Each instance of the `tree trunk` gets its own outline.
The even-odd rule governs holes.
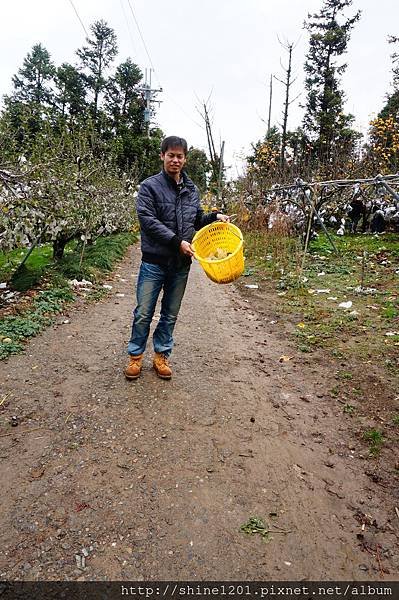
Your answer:
[[[281,144],[280,163],[280,167],[282,172],[284,171],[285,159],[285,154],[287,139],[287,123],[288,119],[289,99],[289,95],[291,84],[292,55],[293,45],[289,43],[288,47],[289,61],[285,86],[286,86],[286,94],[284,107],[283,122],[282,137]]]
[[[65,247],[70,238],[62,237],[57,237],[53,242],[53,259],[57,261],[62,260],[65,248]]]

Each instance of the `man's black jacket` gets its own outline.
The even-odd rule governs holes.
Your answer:
[[[141,248],[143,256],[143,261],[163,265],[173,265],[180,266],[191,262],[188,257],[183,257],[179,252],[181,240],[191,242],[194,236],[195,231],[216,220],[216,213],[205,214],[201,207],[198,189],[183,171],[180,185],[163,170],[158,174],[150,177],[142,182],[137,198],[137,210],[141,231]]]

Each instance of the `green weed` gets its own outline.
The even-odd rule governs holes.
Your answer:
[[[0,321],[0,335],[4,338],[10,338],[13,340],[22,340],[33,336],[40,332],[43,327],[43,319],[34,313],[30,313],[29,316],[8,316]]]
[[[16,342],[10,341],[12,342],[6,342],[0,341],[0,360],[2,360],[13,354],[18,354],[23,351],[24,347],[22,343]]]
[[[69,287],[67,288],[57,288],[46,290],[41,290],[34,300],[33,302],[34,312],[38,314],[55,313],[61,312],[65,303],[73,300],[75,296]]]
[[[342,380],[349,380],[353,379],[353,375],[351,372],[347,371],[338,371],[336,374],[337,378],[338,378]]]
[[[394,319],[399,316],[399,310],[395,307],[393,303],[387,303],[382,313],[383,318],[390,320]]]
[[[261,518],[255,517],[250,517],[248,521],[245,524],[241,525],[240,530],[249,535],[259,534],[266,542],[269,538],[269,531]]]
[[[33,301],[31,307],[19,316],[7,316],[0,320],[0,359],[6,358],[10,355],[19,353],[23,351],[24,347],[22,342],[36,335],[52,322],[51,315],[61,312],[65,303],[74,299],[74,295],[69,288],[52,289],[40,291]],[[4,339],[10,339],[12,342],[4,342]]]
[[[299,351],[305,353],[310,353],[312,352],[312,348],[309,346],[305,344],[300,344],[298,347]]]
[[[378,455],[380,451],[384,441],[384,436],[379,430],[375,429],[371,429],[363,433],[364,439],[368,442],[370,447],[369,449],[370,455],[374,456]]]

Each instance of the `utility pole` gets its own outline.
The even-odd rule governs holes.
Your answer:
[[[149,68],[149,69],[145,68],[145,82],[141,88],[137,89],[142,92],[142,97],[145,102],[144,115],[144,119],[146,130],[147,135],[149,138],[149,129],[151,114],[151,104],[156,103],[160,104],[161,100],[154,99],[157,92],[163,92],[162,88],[156,89],[152,89],[151,80],[151,74],[153,69]]]

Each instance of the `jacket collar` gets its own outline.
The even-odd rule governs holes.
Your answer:
[[[190,187],[192,184],[191,180],[190,180],[185,171],[181,171],[181,179],[179,183],[177,183],[175,179],[168,174],[163,168],[161,172],[161,173],[165,178],[175,189],[179,189],[180,190],[185,188],[186,187]]]

